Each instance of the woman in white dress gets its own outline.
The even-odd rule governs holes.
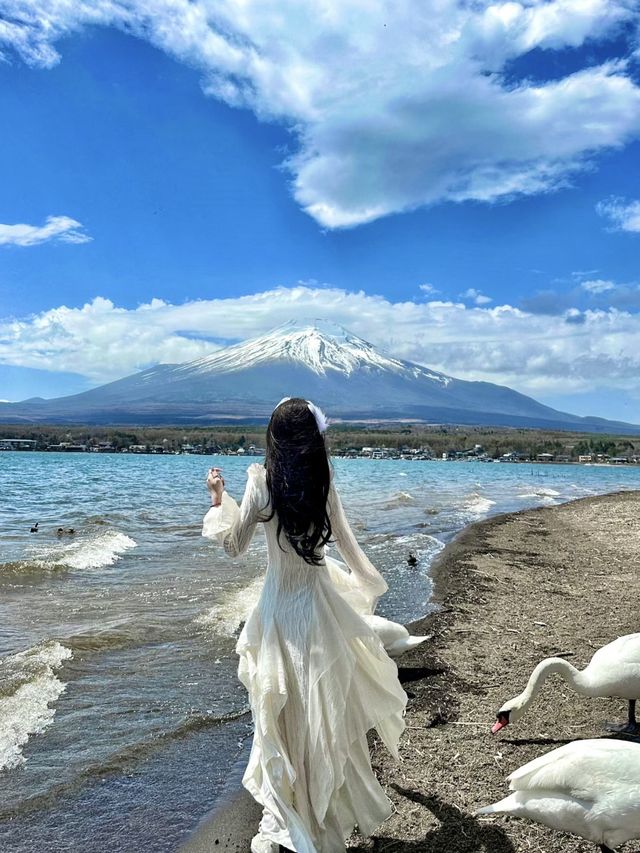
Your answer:
[[[275,409],[267,429],[266,463],[249,466],[247,486],[240,507],[225,491],[219,469],[211,469],[207,481],[213,505],[205,517],[203,535],[217,538],[232,557],[244,553],[259,522],[264,524],[268,550],[268,565],[263,591],[240,636],[237,646],[240,679],[248,690],[254,724],[253,746],[242,784],[264,808],[259,830],[251,845],[252,853],[276,853],[279,845],[299,853],[337,853],[345,850],[345,840],[356,826],[367,836],[391,814],[391,804],[372,771],[366,735],[373,727],[394,757],[398,757],[398,742],[403,731],[406,696],[398,680],[397,669],[369,621],[379,596],[388,589],[384,580],[359,547],[348,524],[332,480],[323,433],[327,425],[320,410],[303,399],[284,399]],[[347,567],[324,555],[324,545],[333,539]]]

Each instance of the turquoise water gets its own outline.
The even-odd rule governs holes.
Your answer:
[[[209,503],[203,481],[209,465],[223,466],[229,492],[241,497],[247,461],[236,457],[85,455],[45,453],[0,453],[0,836],[2,851],[171,851],[214,803],[250,732],[245,696],[236,679],[234,645],[241,624],[258,595],[267,552],[259,534],[245,559],[231,561],[200,535],[201,519]],[[390,589],[378,612],[405,622],[429,610],[429,565],[444,543],[467,524],[492,514],[622,489],[640,489],[640,467],[548,466],[467,463],[335,460],[336,481],[360,542],[387,579]],[[411,551],[419,557],[413,569],[405,561]],[[76,533],[56,535],[60,526]],[[39,521],[38,534],[28,532]]]

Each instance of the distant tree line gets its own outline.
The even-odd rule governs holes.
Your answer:
[[[581,455],[633,456],[640,453],[640,436],[600,435],[543,430],[457,426],[435,426],[399,424],[360,425],[339,423],[332,425],[328,432],[329,448],[335,452],[359,450],[366,445],[397,450],[428,448],[432,455],[439,457],[444,453],[469,450],[479,444],[490,457],[497,458],[506,453],[513,452],[533,458],[542,453],[565,456],[575,460]],[[161,448],[168,452],[179,452],[186,446],[208,453],[232,452],[253,445],[263,449],[265,444],[265,426],[235,425],[215,427],[187,427],[183,426],[145,427],[42,425],[0,425],[0,438],[22,438],[36,440],[38,450],[62,443],[92,445],[109,444],[116,450],[128,449],[132,446]]]

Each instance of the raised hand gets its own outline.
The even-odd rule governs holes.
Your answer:
[[[206,480],[206,484],[210,494],[212,506],[217,506],[221,504],[222,496],[225,486],[225,482],[221,472],[223,470],[216,467],[209,469]]]

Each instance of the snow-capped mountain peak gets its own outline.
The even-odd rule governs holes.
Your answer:
[[[268,363],[283,362],[304,366],[321,377],[332,371],[348,376],[359,370],[409,373],[413,376],[422,375],[445,385],[450,381],[448,377],[386,355],[368,342],[356,336],[337,324],[324,320],[312,320],[300,322],[291,321],[262,336],[229,347],[180,367],[176,370],[186,374],[229,373]]]
[[[395,358],[339,326],[321,319],[302,322],[291,322],[254,339],[225,348],[199,360],[179,365],[160,365],[76,395],[50,400],[35,400],[18,403],[0,403],[0,416],[9,422],[94,423],[177,423],[206,424],[268,421],[278,400],[287,395],[312,399],[335,420],[376,421],[416,420],[431,423],[477,424],[588,430],[592,432],[616,431],[640,434],[640,426],[579,417],[555,410],[506,387],[484,382],[471,382],[449,377],[416,363]]]

